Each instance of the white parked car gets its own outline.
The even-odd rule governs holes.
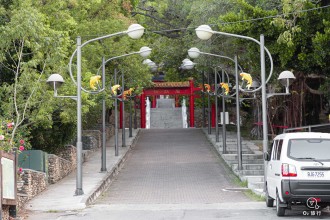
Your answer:
[[[288,133],[278,135],[274,138],[271,151],[265,153],[264,158],[267,162],[265,180],[266,205],[273,208],[274,200],[276,200],[276,210],[278,216],[285,216],[285,209],[290,209],[292,205],[297,205],[302,204],[311,209],[319,210],[330,205],[330,133],[302,132]]]

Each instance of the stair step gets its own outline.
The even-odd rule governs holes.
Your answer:
[[[173,99],[157,99],[156,101],[158,109],[159,108],[173,108],[174,106],[175,100]]]
[[[243,176],[247,175],[251,176],[254,175],[259,176],[264,174],[264,170],[241,170],[237,172],[241,173],[239,174],[241,175],[245,175]]]
[[[242,154],[242,161],[246,160],[250,160],[263,159],[263,155],[261,154]],[[222,157],[226,160],[237,160],[237,154],[222,154]]]
[[[247,175],[243,177],[242,180],[242,181],[253,182],[264,182],[264,178],[263,174],[262,176],[249,176]]]
[[[253,152],[249,150],[242,150],[242,154],[252,154]],[[237,154],[237,151],[236,150],[228,151],[227,149],[226,154]]]
[[[180,108],[152,108],[150,114],[150,128],[181,128],[183,127],[182,116],[182,109]]]
[[[261,159],[258,159],[254,160],[242,160],[242,164],[263,164],[263,160]],[[226,163],[230,165],[230,166],[234,164],[236,164],[239,162],[236,160],[226,160]]]
[[[264,170],[264,165],[262,164],[242,164],[243,171],[244,170]],[[232,169],[237,170],[238,164],[232,164]]]

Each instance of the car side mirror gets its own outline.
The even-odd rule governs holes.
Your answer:
[[[270,156],[268,152],[264,152],[264,156],[263,154],[264,158],[265,161],[270,161]]]

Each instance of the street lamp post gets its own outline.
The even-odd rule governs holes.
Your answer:
[[[202,76],[202,119],[203,117],[202,122],[202,126],[204,129],[206,125],[204,124],[206,124],[205,121],[205,92],[204,94],[205,90],[204,86],[205,82],[204,72],[203,70],[201,74]]]
[[[211,134],[211,119],[212,121],[211,116],[211,104],[210,93],[207,93],[208,105],[208,134]],[[208,75],[207,82],[209,86],[210,84],[210,74],[208,71]]]
[[[124,73],[122,73],[122,86],[123,90],[122,101],[122,147],[126,147],[126,141],[125,124],[125,107],[124,92],[125,84],[124,77]]]
[[[141,47],[139,51],[121,55],[120,56],[112,57],[106,60],[105,60],[103,56],[102,61],[102,66],[98,69],[98,73],[101,67],[102,67],[102,83],[103,85],[102,90],[106,89],[105,88],[105,65],[109,62],[116,59],[138,54],[142,57],[145,58],[149,56],[152,50],[148,47],[144,46],[145,47]],[[106,110],[105,99],[103,96],[102,105],[102,148],[101,167],[101,171],[106,171],[106,141],[105,120]],[[115,156],[118,156],[118,134],[117,132],[118,128],[117,124],[117,120],[115,120]],[[117,81],[117,71],[115,71],[115,80],[114,84],[117,84],[116,79]],[[116,109],[114,114],[117,114],[117,108],[114,109]],[[117,97],[115,97],[115,102],[117,101]],[[116,103],[115,103],[115,107],[116,107]],[[124,87],[124,85],[121,86]]]
[[[226,114],[225,107],[225,96],[223,96],[222,99],[222,133],[223,149],[223,154],[226,154],[226,117],[225,112]],[[222,80],[224,80],[225,73],[223,69],[222,70]]]
[[[194,47],[188,50],[188,55],[192,58],[198,58],[200,54],[205,55],[217,57],[227,59],[233,61],[235,64],[235,79],[236,85],[238,85],[238,67],[242,73],[243,72],[242,68],[238,63],[237,58],[235,55],[235,59],[233,59],[227,56],[220,55],[202,52],[198,49],[198,48]],[[236,111],[237,119],[237,134],[238,164],[239,171],[242,167],[242,152],[241,148],[242,148],[241,142],[240,131],[240,117],[239,106]],[[225,113],[224,111],[225,107],[224,98],[225,98],[223,95],[223,103],[222,101],[223,107],[223,125],[222,129],[223,139],[223,153],[226,153],[226,141],[225,134],[226,136],[225,127]],[[237,86],[236,92],[236,103],[238,102],[239,104],[239,97],[238,95],[240,86]],[[216,132],[216,140],[218,140],[218,132]],[[224,78],[224,71],[222,75],[223,80]]]
[[[89,40],[82,44],[80,35],[78,36],[76,41],[77,43],[77,48],[73,53],[70,59],[69,66],[70,75],[72,80],[77,87],[77,97],[76,95],[77,101],[77,141],[76,145],[77,149],[77,168],[76,181],[76,185],[75,196],[84,195],[83,189],[82,180],[82,121],[81,114],[82,116],[81,110],[82,106],[81,95],[82,90],[89,92],[82,87],[81,71],[82,47],[92,42],[101,40],[115,36],[126,34],[130,37],[134,39],[138,39],[143,35],[144,31],[144,27],[138,24],[133,24],[129,26],[127,31],[120,32],[99,37]],[[72,65],[73,59],[76,54],[77,56],[77,82],[74,78],[72,72]]]
[[[118,99],[117,95],[114,96],[116,96],[114,100],[115,114],[115,156],[118,156],[119,155],[118,140]],[[118,84],[117,83],[117,69],[115,69],[114,76],[114,85]]]
[[[233,34],[222,32],[213,31],[210,26],[206,25],[202,25],[195,29],[196,30],[196,34],[199,38],[203,40],[207,40],[211,38],[213,34],[218,34],[228,36],[250,40],[260,45],[260,52],[261,74],[261,83],[262,97],[263,129],[263,152],[266,152],[268,148],[268,134],[267,121],[267,117],[266,100],[267,102],[266,93],[266,83],[270,80],[273,70],[273,62],[272,57],[270,53],[266,47],[264,45],[264,35],[260,34],[260,41],[250,37],[241,35]],[[270,69],[270,73],[267,79],[266,80],[265,69],[265,51],[266,51],[269,57],[271,66]],[[259,87],[256,91],[260,89]],[[254,90],[251,91],[255,92]],[[239,90],[238,88],[237,91]]]
[[[216,140],[214,141],[219,142],[219,136],[218,119],[218,98],[217,93],[218,95],[218,90],[217,71],[215,67],[214,72],[215,82],[214,86],[215,100],[215,134]]]
[[[77,147],[77,171],[76,186],[75,195],[84,195],[83,189],[82,182],[82,128],[81,107],[82,109],[81,92],[82,89],[81,84],[81,67],[82,47],[92,42],[112,37],[117,35],[128,34],[131,38],[136,39],[140,38],[144,32],[144,28],[140,25],[134,24],[129,27],[127,31],[121,32],[100,37],[89,40],[83,44],[81,44],[81,38],[79,35],[77,38],[77,94]],[[70,65],[72,60],[70,59]],[[74,54],[70,57],[72,58]]]
[[[132,137],[132,105],[131,98],[129,98],[130,102],[129,100],[129,137]]]
[[[222,35],[250,40],[256,43],[260,46],[260,54],[261,76],[261,81],[262,103],[262,110],[263,132],[263,153],[267,152],[268,148],[268,137],[267,116],[267,100],[266,85],[270,79],[272,75],[273,69],[273,62],[272,57],[269,51],[264,45],[264,36],[262,33],[260,36],[260,41],[250,37],[242,35],[233,34],[222,32],[213,31],[210,26],[206,25],[202,25],[195,29],[197,37],[203,40],[207,40],[211,38],[213,34],[217,34]],[[268,55],[270,60],[270,72],[266,80],[265,59],[265,50]],[[266,168],[266,160],[264,163],[264,177],[266,177],[266,171],[265,166]],[[259,88],[252,90],[246,92],[255,92],[261,89]],[[287,78],[287,84],[291,81]],[[286,94],[289,94],[287,89]],[[240,89],[238,87],[237,91]],[[288,88],[289,84],[287,87]]]
[[[242,143],[240,129],[241,125],[240,114],[240,110],[239,91],[239,85],[238,68],[237,61],[237,57],[236,54],[234,58],[235,62],[235,72],[236,92],[236,110],[237,114],[236,115],[237,133],[237,146],[238,164],[238,170],[242,170],[243,167],[242,162]]]
[[[102,104],[102,144],[101,163],[101,172],[103,172],[107,171],[106,164],[106,123],[105,125],[106,117],[106,101],[105,96],[103,93]],[[102,84],[103,90],[105,87],[105,82],[106,84],[105,75],[105,59],[106,58],[102,57]]]

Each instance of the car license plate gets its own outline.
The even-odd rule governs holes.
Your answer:
[[[323,171],[308,171],[307,173],[307,177],[310,178],[325,178],[325,172]]]

